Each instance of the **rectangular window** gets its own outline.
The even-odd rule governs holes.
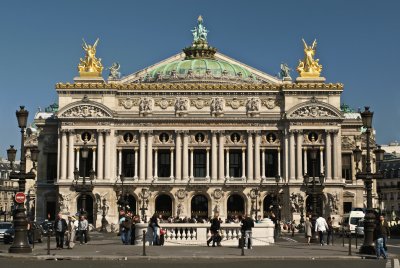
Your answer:
[[[57,176],[57,153],[48,153],[47,156],[47,162],[46,173],[46,177],[47,183],[53,183],[55,180]]]
[[[87,159],[83,159],[82,154],[82,148],[80,151],[79,157],[80,155],[79,168],[79,173],[80,177],[83,177],[85,171],[85,178],[89,178],[90,171],[92,168],[93,156],[93,152],[90,148],[89,150]],[[106,164],[108,164],[107,162]]]
[[[123,173],[125,177],[132,178],[134,177],[135,159],[135,154],[133,150],[123,150],[122,153],[122,175]]]
[[[194,177],[202,178],[206,177],[206,151],[204,150],[194,150]]]
[[[349,213],[351,211],[352,207],[352,202],[343,202],[343,213]]]
[[[352,160],[352,154],[342,154],[342,178],[345,178],[346,181],[352,181],[352,163],[351,158]]]
[[[315,177],[319,177],[321,172],[320,169],[320,150],[317,150],[317,151],[314,156],[315,158],[313,161],[311,150],[307,150],[307,174],[308,174],[310,178]]]
[[[242,151],[240,150],[230,150],[229,153],[229,176],[238,178],[242,176]]]
[[[278,175],[278,154],[277,150],[266,150],[265,153],[265,176],[270,178],[276,177],[274,176]]]
[[[171,167],[170,158],[170,150],[158,150],[158,177],[170,177],[170,165]]]

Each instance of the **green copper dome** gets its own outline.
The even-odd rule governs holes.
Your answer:
[[[207,38],[208,31],[203,24],[203,20],[201,16],[198,17],[198,25],[192,30],[193,38],[193,42],[191,46],[184,48],[185,58],[181,60],[177,60],[157,67],[149,72],[146,76],[142,78],[142,82],[196,82],[239,83],[247,82],[250,83],[257,82],[256,76],[246,69],[241,66],[218,59],[214,56],[218,49],[208,45]]]

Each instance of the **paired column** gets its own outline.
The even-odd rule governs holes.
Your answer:
[[[284,131],[283,129],[282,134],[284,138],[284,174],[284,180],[287,181],[289,180],[289,144],[289,138],[287,133],[285,129]]]
[[[242,148],[242,179],[245,179],[246,177],[246,148]]]
[[[180,180],[181,179],[182,179],[181,173],[182,169],[181,162],[182,162],[181,157],[182,149],[181,131],[177,130],[176,132],[175,130],[176,139],[175,143],[176,149],[175,147],[176,159],[176,163],[175,161],[176,167],[176,179]]]
[[[338,179],[342,180],[342,146],[341,129],[337,130],[337,150],[337,156],[336,160],[337,166],[337,170],[338,174],[337,175]],[[374,185],[376,185],[375,183]]]
[[[60,180],[65,180],[67,175],[67,134],[66,130],[61,129],[60,131],[61,133],[61,158],[60,162],[61,162]]]
[[[111,131],[109,130],[105,130],[105,157],[104,174],[104,178],[105,180],[109,180],[111,175]]]
[[[194,149],[192,148],[190,148],[190,179],[193,179],[194,177]]]
[[[75,164],[75,168],[78,169],[79,169],[80,152],[80,148],[78,146],[76,149],[75,147],[75,153],[76,151],[75,157],[75,161],[76,159]]]
[[[247,152],[247,179],[249,180],[253,179],[253,163],[254,165],[253,158],[253,137],[252,135],[253,131],[248,131]]]
[[[72,130],[68,130],[68,178],[69,180],[73,180],[74,178],[74,156],[74,144],[75,132]]]
[[[332,159],[332,153],[331,136],[331,132],[332,131],[328,130],[326,132],[326,139],[325,144],[326,142],[326,148],[325,153],[326,151],[326,159],[325,157],[326,164],[325,162],[326,169],[326,173],[325,175],[327,180],[332,179],[332,171],[331,167]]]
[[[139,173],[140,171],[139,178],[141,180],[145,180],[145,176],[146,170],[145,171],[146,165],[145,157],[146,153],[145,149],[146,145],[146,142],[145,131],[141,130],[140,133],[140,143],[139,147],[140,161],[140,166]]]
[[[153,135],[152,131],[148,131],[147,142],[147,180],[152,180],[153,178]]]
[[[217,180],[218,172],[217,168],[218,166],[218,159],[217,154],[218,156],[217,149],[217,140],[216,131],[211,131],[211,136],[212,134],[211,141],[211,159],[212,163],[211,178],[213,180]]]
[[[118,151],[118,167],[117,176],[120,176],[122,173],[122,149],[119,148],[117,151]]]
[[[260,141],[261,143],[260,131],[255,131],[255,135],[254,152],[255,156],[254,157],[254,174],[255,180],[260,180]]]
[[[225,140],[224,131],[219,131],[219,145],[218,149],[219,153],[218,165],[219,169],[219,180],[224,180],[225,176],[224,171],[224,146]]]
[[[94,146],[92,149],[92,157],[93,155],[92,160],[92,167],[93,171],[96,171],[96,149]]]
[[[229,166],[230,168],[229,161],[229,148],[227,148],[226,151],[226,155],[225,159],[226,163],[225,164],[226,170],[225,175],[226,173],[226,178],[228,179],[230,178],[229,171]]]
[[[183,158],[182,160],[183,168],[182,172],[183,180],[188,180],[189,176],[188,175],[188,168],[189,170],[188,162],[189,158],[188,153],[188,138],[189,140],[188,133],[190,131],[184,131],[183,134]]]
[[[302,180],[303,176],[302,171],[302,148],[303,138],[302,131],[298,130],[300,131],[297,131],[297,143],[296,141],[297,149],[297,160],[296,158],[297,166],[297,179]]]
[[[266,173],[265,158],[265,151],[264,147],[261,151],[262,159],[262,173],[261,178],[264,179],[266,178]]]
[[[303,156],[304,162],[304,174],[307,174],[308,173],[307,168],[307,159],[308,161],[307,156],[307,148],[305,147],[303,151],[304,153],[304,158]]]
[[[278,166],[277,175],[281,176],[281,150],[278,146],[277,150],[278,158],[278,164],[277,162]]]
[[[97,169],[97,178],[99,179],[103,179],[103,170],[104,166],[103,162],[104,158],[103,148],[104,138],[103,132],[102,130],[98,130],[97,139],[98,154]]]
[[[170,164],[171,162],[170,167],[170,178],[173,179],[174,177],[174,148],[170,148]]]
[[[320,173],[325,173],[324,166],[324,149],[322,146],[320,149]]]
[[[210,152],[209,153],[210,149],[208,148],[206,148],[206,179],[209,179],[210,178],[209,174],[210,168],[209,159],[210,161],[209,157],[210,158],[209,156]]]
[[[289,177],[292,182],[295,178],[295,141],[294,132],[295,131],[291,130],[289,132]]]
[[[153,178],[156,179],[158,178],[158,148],[155,148],[154,151],[154,174]]]
[[[134,179],[137,179],[138,177],[138,148],[134,148],[135,155],[135,159],[134,174]]]

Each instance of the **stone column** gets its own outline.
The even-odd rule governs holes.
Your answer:
[[[145,157],[146,153],[145,148],[146,146],[145,131],[141,130],[140,133],[140,146],[139,150],[140,166],[139,172],[140,172],[139,176],[139,180],[145,180],[146,168],[146,161]]]
[[[294,179],[295,181],[295,167],[296,163],[295,162],[295,142],[294,131],[292,130],[290,131],[289,132],[289,173],[290,171],[289,180],[293,181]]]
[[[78,169],[79,169],[80,152],[80,148],[78,146],[76,149],[75,147],[76,154],[75,161],[76,159],[75,164],[75,168]]]
[[[153,135],[152,131],[148,131],[147,144],[147,180],[152,180],[153,178],[153,139]]]
[[[262,159],[261,158],[262,163],[261,168],[262,166],[261,178],[264,179],[266,178],[265,174],[266,174],[265,157],[265,149],[263,149],[265,148],[261,149],[261,153]]]
[[[320,173],[324,173],[325,175],[324,164],[324,148],[322,147],[320,147]]]
[[[73,130],[69,130],[68,133],[68,178],[69,180],[73,180],[74,178],[74,156],[74,143],[75,133]]]
[[[109,130],[105,130],[105,155],[104,176],[104,180],[108,180],[110,179],[111,171],[111,131]]]
[[[303,160],[304,158],[304,174],[305,174],[309,173],[307,171],[307,159],[308,161],[307,156],[307,147],[304,147],[303,151],[304,155]]]
[[[176,163],[175,161],[176,166],[175,177],[177,180],[181,180],[182,178],[181,173],[182,169],[181,162],[182,164],[181,156],[182,150],[181,146],[182,142],[181,137],[181,131],[177,130],[178,131],[175,131],[176,138],[175,142],[176,150],[175,148],[176,159]]]
[[[278,146],[277,150],[278,158],[278,171],[277,175],[281,176],[281,150]]]
[[[242,148],[242,179],[246,179],[246,148]]]
[[[252,135],[253,131],[248,131],[247,152],[247,179],[249,180],[253,179],[253,153],[254,155],[253,148],[253,139]]]
[[[183,158],[182,160],[183,168],[182,172],[183,180],[188,180],[188,167],[189,169],[188,162],[189,158],[188,153],[188,139],[189,139],[188,135],[188,131],[184,131],[183,136]]]
[[[302,131],[298,131],[297,134],[297,160],[296,158],[297,166],[297,178],[298,180],[302,180],[303,178],[302,170],[303,172],[302,163],[302,150],[303,136]]]
[[[154,174],[153,178],[156,179],[158,178],[158,148],[154,148]]]
[[[117,176],[119,177],[122,173],[122,149],[119,148],[117,149],[118,153],[118,169]]]
[[[342,180],[342,142],[341,131],[339,128],[337,135],[337,163],[338,179]],[[374,185],[376,189],[376,182]]]
[[[172,146],[170,149],[170,164],[171,162],[170,167],[170,179],[173,179],[174,177],[174,149]]]
[[[66,179],[67,171],[67,135],[66,130],[61,129],[60,132],[61,130],[61,167],[60,178],[61,180],[65,180]]]
[[[138,148],[135,147],[134,150],[135,154],[135,158],[134,162],[135,160],[134,173],[134,179],[136,180],[138,177]]]
[[[61,151],[61,132],[58,133],[57,142],[57,182],[60,178],[60,167]]]
[[[206,179],[209,179],[210,178],[209,173],[210,175],[210,165],[209,161],[210,159],[209,155],[210,153],[210,149],[208,148],[206,148]]]
[[[327,130],[326,133],[326,143],[325,141],[326,147],[326,151],[325,149],[326,155],[326,159],[325,157],[326,165],[325,163],[326,169],[326,173],[325,175],[327,180],[332,179],[332,171],[331,167],[332,159],[332,153],[331,138],[331,134],[330,130]]]
[[[98,130],[98,138],[97,142],[98,152],[97,171],[97,178],[99,179],[103,179],[103,175],[104,163],[103,165],[104,156],[103,145],[104,141],[103,134],[102,130]]]
[[[190,148],[190,179],[193,179],[194,177],[194,149],[192,148]]]
[[[260,131],[255,131],[255,135],[254,152],[255,156],[254,157],[254,174],[255,180],[260,180],[260,142],[261,144],[260,137]]]
[[[217,170],[218,164],[218,159],[217,146],[217,142],[216,131],[211,131],[211,136],[212,134],[211,141],[211,161],[212,161],[211,179],[215,181],[216,179],[217,181],[218,173],[218,168]]]
[[[96,149],[94,146],[92,149],[92,156],[93,154],[92,161],[92,167],[93,171],[96,171]]]
[[[226,163],[225,162],[226,172],[226,178],[228,179],[230,178],[229,171],[230,166],[229,163],[229,148],[226,148],[226,155],[225,159]]]
[[[225,173],[224,166],[224,146],[225,140],[224,131],[220,131],[219,134],[219,149],[218,147],[219,153],[219,158],[218,162],[219,168],[219,180],[224,180],[225,176],[224,171]]]
[[[285,182],[289,181],[289,139],[288,135],[284,129],[282,132],[282,134],[284,138],[284,180]]]

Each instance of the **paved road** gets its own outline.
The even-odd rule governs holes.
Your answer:
[[[72,268],[104,268],[137,267],[145,268],[149,267],[153,268],[157,267],[168,268],[185,268],[189,267],[194,268],[226,268],[240,268],[248,266],[253,268],[264,267],[284,268],[293,267],[300,268],[304,267],[311,268],[318,268],[322,267],[327,268],[352,268],[356,267],[371,268],[388,268],[393,267],[393,263],[389,261],[388,266],[386,261],[382,260],[317,260],[313,261],[307,260],[284,260],[225,260],[197,260],[193,261],[185,260],[145,260],[147,259],[120,261],[86,261],[70,260],[48,261],[26,260],[0,259],[2,268],[26,267],[33,268]]]

